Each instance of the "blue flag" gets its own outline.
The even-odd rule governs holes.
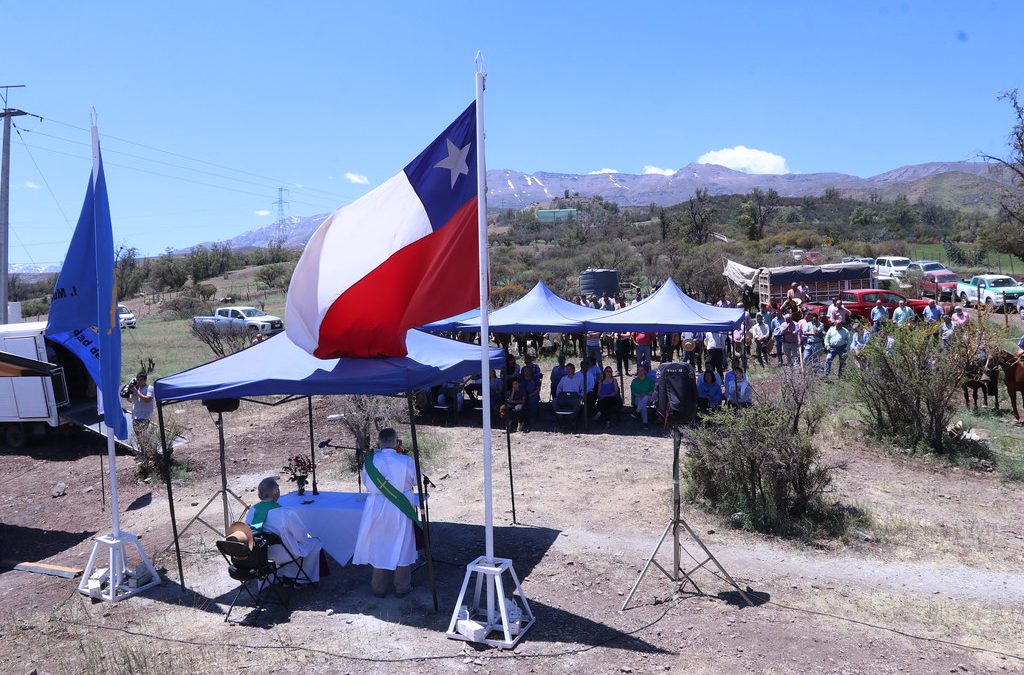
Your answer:
[[[92,127],[93,166],[82,210],[66,257],[54,289],[45,333],[49,338],[72,347],[68,342],[75,342],[72,351],[82,356],[86,366],[95,381],[103,406],[105,423],[113,429],[117,438],[123,440],[127,438],[127,426],[121,407],[119,396],[121,369],[121,337],[117,309],[112,226],[96,125]]]

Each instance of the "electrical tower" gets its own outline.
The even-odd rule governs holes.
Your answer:
[[[278,187],[278,199],[274,204],[277,208],[277,223],[278,227],[277,236],[278,241],[283,243],[286,237],[285,228],[285,221],[284,206],[290,202],[284,200],[284,195],[290,191],[282,187]]]
[[[2,157],[0,171],[0,324],[6,324],[8,319],[9,216],[10,140],[11,121],[13,117],[30,114],[20,110],[7,107],[8,93],[9,88],[21,88],[26,85],[0,85],[0,89],[4,90],[2,97],[4,106],[0,115],[3,119]]]

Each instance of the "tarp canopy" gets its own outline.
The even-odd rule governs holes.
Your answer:
[[[584,307],[562,299],[550,290],[543,281],[539,281],[532,290],[520,299],[489,314],[489,327],[492,332],[507,333],[546,332],[558,332],[569,333],[582,332],[585,320],[608,315],[607,311]],[[480,332],[480,317],[476,318],[460,323],[457,330],[465,332]]]
[[[806,265],[766,268],[771,275],[772,285],[787,284],[794,282],[834,282],[870,278],[872,267],[864,263],[838,263],[816,266]]]
[[[754,268],[746,266],[731,260],[726,260],[726,264],[723,273],[724,276],[738,286],[743,287],[752,287],[755,279],[760,270],[759,268]]]
[[[481,315],[478,307],[465,312],[421,326],[420,325],[419,330],[431,332],[451,332],[456,331],[459,323],[472,320],[477,318]]]
[[[744,310],[739,308],[721,308],[696,301],[681,291],[670,277],[662,287],[646,299],[620,310],[586,322],[586,330],[601,331],[647,331],[660,332],[703,331],[722,332],[731,330],[741,323]]]
[[[195,399],[215,399],[273,395],[394,394],[423,389],[471,374],[480,373],[480,347],[410,330],[406,335],[407,356],[383,358],[345,358],[326,360],[316,358],[291,342],[285,332],[265,341],[215,361],[157,380],[155,384],[156,399],[162,403]],[[491,369],[501,368],[506,360],[502,349],[492,348],[489,352]]]

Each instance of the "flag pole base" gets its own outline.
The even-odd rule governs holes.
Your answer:
[[[504,649],[514,648],[536,620],[510,559],[481,557],[468,564],[457,603],[446,633],[447,638],[479,643]],[[502,577],[507,572],[512,583],[511,594],[506,596]],[[472,606],[464,604],[471,581],[475,582]],[[485,582],[487,594],[485,606],[480,606]],[[489,637],[495,633],[499,634],[493,638]]]
[[[161,580],[152,563],[146,555],[135,535],[122,531],[119,536],[112,534],[95,537],[93,549],[77,590],[84,595],[103,601],[114,602],[129,598],[161,583]],[[133,570],[127,566],[126,548],[134,547],[140,559],[138,567]],[[105,558],[109,561],[109,566],[103,569],[95,566]]]

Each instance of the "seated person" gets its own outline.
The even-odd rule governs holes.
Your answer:
[[[697,382],[697,403],[699,411],[706,411],[715,410],[719,408],[722,402],[723,395],[721,382],[717,379],[717,373],[710,371],[705,371]]]
[[[536,421],[540,400],[540,381],[534,377],[533,369],[529,368],[529,363],[521,369],[520,386],[526,399],[524,411],[525,415],[521,421],[521,426],[523,431],[529,431],[530,426]]]
[[[306,528],[299,517],[292,509],[283,507],[277,501],[280,497],[280,490],[276,477],[266,477],[258,485],[259,502],[249,509],[246,522],[255,530],[262,530],[276,534],[280,537],[285,547],[298,559],[302,560],[303,571],[312,582],[318,582],[320,578],[321,543],[319,539],[310,536]],[[298,567],[291,562],[291,558],[281,545],[273,545],[268,552],[270,560],[279,564],[277,576],[295,579],[300,583],[306,583],[305,577],[298,574]]]
[[[598,411],[595,416],[595,421],[604,419],[606,426],[610,425],[611,421],[622,405],[622,398],[619,391],[618,383],[614,376],[614,370],[610,367],[606,367],[603,372],[603,376],[597,385],[597,405]]]
[[[637,370],[637,374],[631,384],[631,395],[632,403],[635,409],[634,416],[638,415],[645,426],[649,424],[648,415],[648,407],[653,397],[656,383],[655,378],[649,375],[646,367],[640,366]]]
[[[577,413],[581,406],[583,398],[584,378],[582,373],[577,373],[574,364],[566,364],[566,372],[559,382],[555,394],[555,412],[566,412]]]
[[[727,402],[734,407],[751,407],[753,402],[753,390],[743,370],[740,366],[734,366],[732,371],[726,375],[725,390],[725,397]]]
[[[511,430],[514,431],[521,425],[525,425],[525,416],[526,396],[521,386],[521,382],[520,378],[513,378],[511,381],[511,388],[508,393],[506,399],[505,404],[508,414],[507,419],[511,424]]]
[[[557,365],[552,369],[550,381],[550,398],[553,402],[556,396],[557,387],[560,381],[566,375],[566,359],[564,354],[559,354],[557,358]]]

